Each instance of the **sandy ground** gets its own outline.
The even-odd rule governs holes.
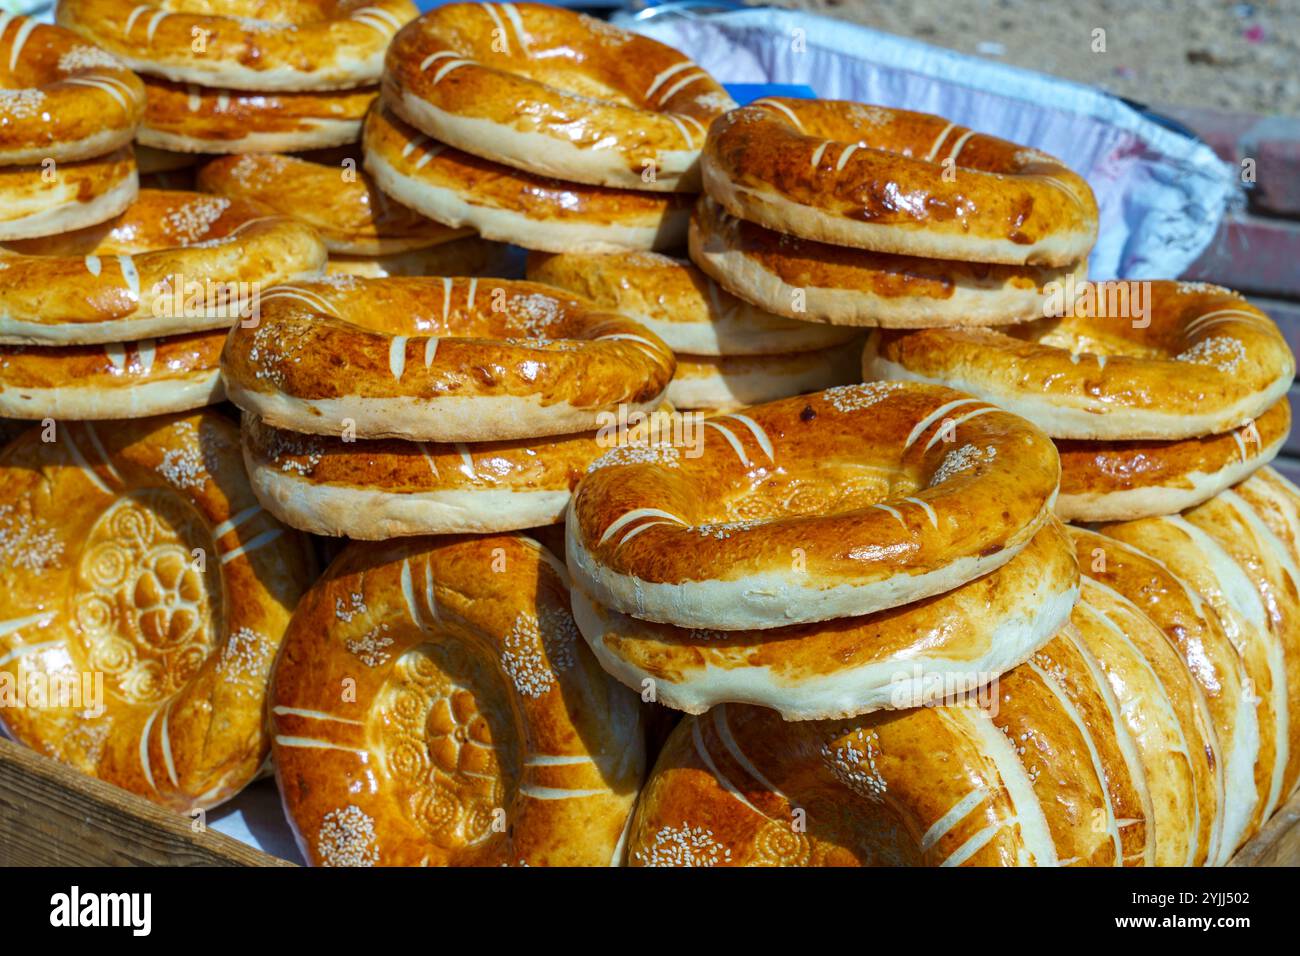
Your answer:
[[[1208,107],[1223,110],[1300,115],[1300,0],[1258,0],[1252,4],[1219,0],[885,0],[773,0],[778,5],[815,11],[954,49],[1096,85],[1142,103]],[[1094,30],[1105,30],[1105,52],[1094,51]]]

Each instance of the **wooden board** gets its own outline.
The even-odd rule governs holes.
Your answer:
[[[1300,791],[1274,814],[1257,835],[1237,852],[1229,866],[1300,866]]]
[[[210,829],[195,833],[191,818],[157,806],[140,797],[83,774],[16,743],[0,738],[0,866],[122,865],[273,866],[291,864]]]
[[[0,737],[0,866],[53,865],[152,865],[289,866],[293,865],[215,831],[194,832],[188,817],[165,810],[141,798],[76,771]],[[1265,828],[1232,859],[1232,866],[1300,866],[1300,792],[1273,816]]]

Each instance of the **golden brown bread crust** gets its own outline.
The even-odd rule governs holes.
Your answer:
[[[674,352],[708,356],[766,355],[807,351],[845,343],[856,337],[852,330],[830,328],[765,312],[727,292],[687,261],[654,252],[633,251],[600,255],[531,253],[527,261],[527,278],[572,291],[614,311],[622,312],[655,332]]]
[[[91,158],[118,150],[131,142],[145,106],[144,90],[138,77],[108,53],[81,40],[76,34],[56,26],[40,24],[33,19],[0,12],[0,65],[0,87],[5,91],[0,100],[0,165],[39,164],[48,159],[61,162]]]
[[[691,197],[677,194],[660,194],[574,183],[531,174],[432,141],[384,108],[373,109],[367,116],[362,135],[367,170],[384,192],[429,218],[453,227],[470,226],[487,238],[551,252],[612,252],[627,249],[672,249],[685,242]]]
[[[1259,747],[1254,773],[1259,799],[1243,832],[1248,839],[1280,804],[1290,745],[1287,676],[1282,643],[1271,629],[1266,612],[1249,577],[1220,542],[1181,517],[1171,516],[1103,525],[1100,531],[1157,559],[1211,607],[1242,662],[1246,686],[1256,705]]]
[[[359,167],[360,159],[348,155],[341,164],[326,164],[278,154],[248,154],[236,157],[224,157],[208,163],[198,172],[199,189],[224,196],[258,202],[281,214],[296,217],[312,226],[321,236],[331,253],[373,256],[387,255],[442,244],[471,234],[469,229],[453,229],[435,222],[388,198]]]
[[[185,191],[144,190],[130,207],[111,221],[78,232],[9,244],[0,255],[6,281],[0,285],[0,342],[11,344],[90,344],[229,327],[254,302],[261,287],[321,271],[327,253],[312,229],[291,219],[272,215],[256,204]]]
[[[996,727],[1009,739],[1030,781],[1055,844],[1058,866],[1140,866],[1155,863],[1159,849],[1146,773],[1120,715],[1121,705],[1106,685],[1101,665],[1088,648],[1072,616],[1071,623],[1023,665],[1002,676],[988,690],[997,697],[986,709]]]
[[[104,155],[82,160],[58,163],[51,169],[42,165],[0,166],[0,242],[54,235],[103,222],[119,214],[135,200],[138,189],[138,176],[130,145]]]
[[[964,862],[975,865],[1052,864],[1056,857],[1045,822],[1023,774],[1016,794],[1004,787],[998,758],[1015,763],[1008,744],[995,758],[986,743],[1001,736],[982,711],[972,708],[921,708],[900,713],[879,714],[846,722],[785,722],[767,708],[722,705],[701,716],[685,718],[671,733],[642,791],[628,839],[628,865],[662,867],[765,866],[909,866]],[[935,831],[934,824],[966,801],[970,812]],[[936,751],[944,752],[946,760],[934,761]]]
[[[1080,636],[1080,642],[1096,657],[1117,701],[1117,718],[1125,722],[1144,768],[1151,809],[1149,824],[1154,830],[1155,854],[1151,862],[1160,865],[1202,865],[1216,846],[1215,829],[1222,817],[1223,780],[1218,741],[1206,702],[1187,667],[1159,628],[1125,597],[1084,574],[1082,594],[1071,619]]]
[[[1266,466],[1233,489],[1265,524],[1286,550],[1293,561],[1300,565],[1300,489],[1275,470]]]
[[[1030,661],[963,703],[876,714],[851,720],[787,723],[765,708],[721,704],[702,716],[685,718],[672,733],[643,790],[629,837],[629,864],[647,866],[1116,865],[1123,861],[1140,862],[1155,850],[1147,823],[1143,771],[1124,757],[1129,738],[1097,666],[1068,626]]]
[[[374,86],[355,90],[270,93],[208,88],[146,77],[147,106],[137,137],[142,144],[158,149],[194,153],[229,153],[313,150],[354,143],[360,135],[363,118],[378,94]]]
[[[97,420],[131,418],[186,410],[220,402],[223,398],[218,363],[227,332],[220,329],[134,343],[53,347],[0,346],[0,416],[27,419]]]
[[[968,130],[937,116],[842,101],[764,98],[724,115],[711,126],[701,161],[704,190],[734,216],[801,238],[891,253],[978,262],[1064,266],[1086,257],[1097,235],[1097,207],[1087,183],[1056,159],[1038,151]]]
[[[639,700],[605,675],[575,633],[561,563],[536,542],[512,534],[350,545],[298,605],[275,669],[271,705],[276,771],[286,812],[305,857],[317,865],[615,865],[621,861],[622,834],[644,773],[645,752]],[[340,699],[344,683],[356,690]]]
[[[236,425],[213,411],[136,420],[99,428],[89,423],[58,424],[57,441],[42,441],[42,427],[33,427],[0,454],[0,526],[9,545],[0,567],[0,618],[20,624],[0,636],[0,659],[11,676],[23,671],[52,681],[102,678],[102,714],[82,695],[82,707],[4,708],[0,715],[12,736],[83,771],[179,811],[213,806],[233,796],[258,773],[270,752],[264,708],[271,664],[292,610],[310,578],[313,563],[305,540],[260,510],[244,477]]]
[[[935,706],[845,720],[787,723],[771,710],[727,704],[683,721],[672,734],[644,788],[628,841],[632,865],[1183,865],[1219,861],[1209,855],[1221,786],[1213,764],[1215,738],[1189,671],[1156,625],[1118,594],[1090,580],[1069,624],[1028,660],[988,686]]]
[[[580,483],[568,516],[567,558],[576,583],[600,603],[642,618],[689,627],[734,629],[767,627],[869,613],[942,592],[1006,563],[1026,544],[1048,517],[1060,476],[1052,442],[1028,422],[959,392],[935,386],[873,382],[782,400],[706,421],[701,454],[666,453],[595,470]]]
[[[1250,505],[1233,491],[1228,491],[1184,513],[1183,518],[1212,538],[1229,553],[1251,581],[1266,611],[1268,627],[1280,645],[1285,668],[1288,727],[1288,752],[1282,784],[1283,795],[1292,794],[1300,780],[1300,571],[1290,554]]]
[[[544,176],[591,184],[654,191],[699,191],[698,158],[709,123],[736,104],[720,85],[683,54],[650,38],[631,33],[585,15],[542,4],[524,3],[455,3],[438,7],[406,26],[393,40],[384,63],[383,94],[386,104],[408,122],[437,139],[490,160]]]
[[[804,321],[863,327],[920,328],[1002,325],[1041,317],[1050,284],[1086,281],[1087,260],[1056,268],[976,263],[877,252],[798,238],[731,216],[711,197],[701,196],[692,215],[689,237],[691,259],[730,293],[773,313]]]
[[[1270,467],[1265,467],[1234,488],[1239,510],[1244,507],[1267,528],[1269,534],[1264,534],[1256,528],[1257,535],[1272,545],[1271,552],[1280,558],[1280,564],[1291,571],[1291,579],[1295,580],[1295,571],[1300,568],[1300,491],[1294,484]],[[1292,788],[1300,788],[1300,780]]]
[[[734,410],[816,390],[860,382],[859,365],[860,340],[821,349],[780,354],[721,356],[706,356],[677,353],[677,369],[666,393],[667,399],[675,408],[687,409]]]
[[[397,29],[418,14],[410,0],[238,0],[234,3],[198,5],[195,12],[175,11],[167,0],[60,0],[56,13],[58,23],[99,43],[137,71],[181,82],[263,91],[345,89],[378,81],[385,49]],[[202,38],[202,56],[193,48]]]
[[[1224,798],[1205,853],[1210,864],[1222,865],[1251,834],[1250,822],[1257,806],[1268,800],[1268,776],[1256,780],[1255,769],[1259,754],[1259,724],[1253,688],[1246,669],[1212,607],[1161,562],[1120,541],[1079,528],[1070,529],[1080,566],[1091,579],[1123,596],[1160,629],[1182,659],[1205,700],[1219,742],[1213,756],[1222,766]]]
[[[222,358],[223,378],[232,401],[275,426],[303,432],[355,437],[447,441],[482,441],[559,434],[598,427],[601,416],[623,405],[645,412],[657,405],[675,367],[671,351],[649,332],[619,314],[600,311],[593,304],[539,284],[500,279],[448,278],[364,279],[336,275],[317,281],[281,286],[262,295],[260,320],[255,327],[235,326]]]
[[[756,704],[777,709],[785,720],[817,720],[934,704],[956,691],[972,691],[1028,659],[1066,623],[1078,591],[1078,568],[1062,525],[1052,520],[1007,565],[940,595],[871,615],[757,631],[697,630],[645,621],[601,607],[575,587],[573,613],[585,639],[608,672],[636,691],[652,685],[657,702],[697,715],[722,702]]]
[[[377,439],[351,442],[319,435],[303,435],[272,427],[245,413],[242,428],[247,467],[254,490],[265,507],[288,525],[319,534],[344,535],[354,539],[379,540],[405,535],[511,531],[561,521],[573,487],[591,464],[609,449],[592,433],[470,444]]]
[[[1196,505],[1243,480],[1275,457],[1289,434],[1291,422],[1289,402],[1284,398],[1245,426],[1223,434],[1169,441],[1056,441],[1062,469],[1061,488],[1055,509],[1064,520],[1087,522],[1129,520],[1175,513]]]
[[[1215,286],[1159,280],[1141,284],[1150,291],[1141,316],[1112,316],[1106,290],[1080,299],[1079,313],[997,330],[955,329],[873,333],[864,356],[864,368],[871,377],[944,382],[980,395],[1036,422],[1055,438],[1130,440],[1187,438],[1230,431],[1264,412],[1284,395],[1295,375],[1295,358],[1273,321],[1237,293]]]
[[[989,710],[994,722],[1011,740],[1037,794],[1056,844],[1059,866],[1151,866],[1171,857],[1156,828],[1147,769],[1123,716],[1123,703],[1108,686],[1102,664],[1091,652],[1072,616],[1070,623],[1026,664],[1012,671],[994,685],[1000,702]],[[1024,699],[1017,686],[1033,690],[1044,700]]]

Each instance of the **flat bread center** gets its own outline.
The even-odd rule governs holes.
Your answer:
[[[456,638],[419,644],[402,654],[371,711],[368,731],[407,817],[434,845],[451,850],[483,843],[494,835],[500,808],[509,806],[517,762],[507,695],[496,662],[477,652],[472,641]],[[348,647],[364,661],[382,659],[395,636],[386,632],[391,625],[381,624],[348,642]],[[528,643],[527,627],[518,627],[520,635],[514,658],[503,663],[521,673],[535,664],[531,656],[541,652]]]
[[[118,498],[102,513],[85,538],[69,603],[79,654],[87,669],[105,674],[105,688],[117,698],[135,704],[154,704],[173,696],[194,677],[212,649],[221,624],[221,586],[218,553],[205,524],[193,507],[170,489],[146,489]],[[176,459],[178,474],[189,473],[190,463]]]

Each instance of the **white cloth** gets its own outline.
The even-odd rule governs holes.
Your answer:
[[[1204,143],[1161,126],[1122,101],[1094,88],[817,15],[773,9],[757,9],[695,17],[663,16],[637,22],[630,14],[617,14],[614,21],[684,51],[723,83],[806,83],[822,98],[851,100],[939,114],[971,128],[1041,149],[1062,159],[1088,180],[1097,196],[1100,215],[1099,239],[1089,262],[1092,278],[1167,278],[1179,276],[1208,244],[1240,188],[1233,166],[1224,162]]]
[[[275,780],[265,779],[251,785],[231,801],[209,812],[207,822],[209,827],[272,855],[300,864],[304,862],[285,818]]]

